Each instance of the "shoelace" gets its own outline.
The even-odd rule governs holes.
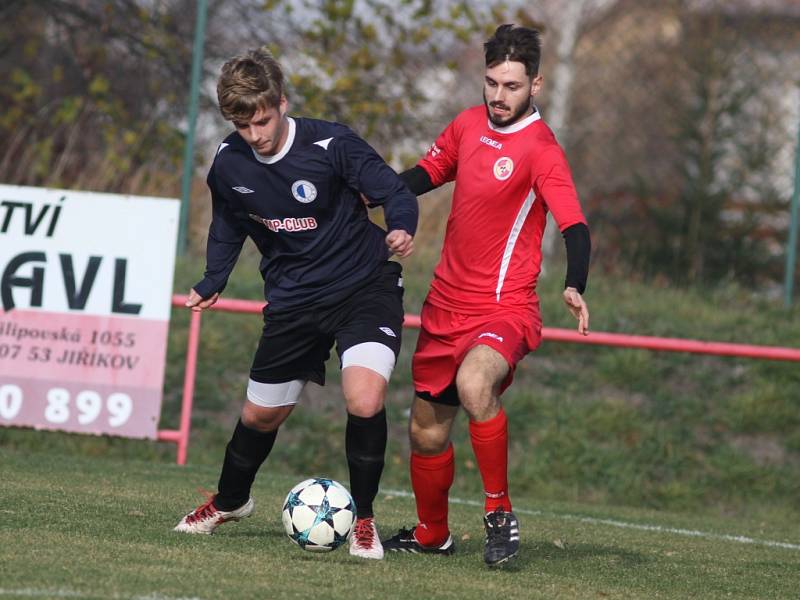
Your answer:
[[[503,541],[508,537],[511,524],[509,519],[502,513],[493,513],[486,518],[487,526],[487,542],[491,544],[493,542],[499,539]]]
[[[214,498],[212,496],[208,501],[197,509],[190,515],[187,518],[187,522],[192,523],[205,519],[213,515],[217,510],[213,503]]]
[[[356,522],[356,526],[354,534],[357,543],[362,546],[372,547],[374,536],[373,520],[368,518],[366,519],[358,519]]]

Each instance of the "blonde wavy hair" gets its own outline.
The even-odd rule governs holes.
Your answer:
[[[259,109],[267,109],[277,107],[284,95],[284,80],[281,66],[266,48],[262,48],[250,50],[229,60],[223,65],[217,85],[217,95],[221,114],[227,120],[237,122],[248,122]]]

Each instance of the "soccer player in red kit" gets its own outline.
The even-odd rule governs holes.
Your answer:
[[[564,152],[533,103],[543,80],[538,71],[541,47],[537,30],[502,24],[485,44],[484,104],[464,110],[445,129],[419,164],[400,176],[417,196],[455,179],[455,187],[441,258],[421,313],[421,330],[412,365],[416,394],[410,414],[411,480],[416,500],[418,524],[383,542],[385,550],[451,554],[455,547],[448,526],[448,493],[454,477],[454,456],[450,433],[459,405],[468,413],[471,442],[485,490],[485,562],[490,566],[501,565],[519,553],[519,525],[509,498],[507,471],[507,419],[499,397],[511,382],[516,364],[541,343],[541,321],[536,286],[541,260],[541,244],[548,210],[552,214],[565,239],[568,264],[563,301],[577,319],[579,333],[588,334],[589,313],[582,295],[586,285],[591,241]]]

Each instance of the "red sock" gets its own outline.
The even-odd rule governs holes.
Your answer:
[[[410,464],[411,482],[415,497],[419,521],[415,534],[417,541],[424,546],[438,546],[445,542],[449,535],[448,520],[448,500],[449,490],[454,480],[454,453],[452,443],[444,452],[438,455],[430,456],[425,456],[411,452]]]
[[[507,464],[508,460],[508,441],[507,418],[502,406],[500,411],[495,417],[483,422],[470,421],[469,426],[471,440],[478,467],[480,471],[484,487],[486,512],[491,512],[500,506],[506,511],[511,511],[511,504],[508,494]]]

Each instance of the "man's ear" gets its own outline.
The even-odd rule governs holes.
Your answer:
[[[531,92],[531,96],[533,97],[541,91],[543,83],[543,78],[541,75],[537,75],[532,79]]]

